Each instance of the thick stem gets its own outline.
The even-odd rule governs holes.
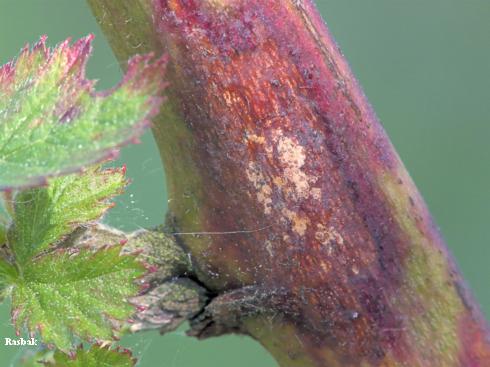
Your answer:
[[[490,366],[490,344],[487,326],[451,259],[423,201],[367,101],[333,39],[310,0],[134,0],[128,1],[88,0],[122,64],[134,52],[168,52],[171,60],[168,75],[171,85],[167,106],[155,122],[154,132],[165,164],[173,223],[177,232],[200,232],[200,235],[180,235],[179,240],[192,256],[199,280],[210,289],[224,295],[208,307],[208,315],[202,315],[198,336],[238,331],[252,335],[273,353],[282,366]],[[205,322],[215,314],[221,315],[223,326]],[[256,310],[236,305],[239,296]]]

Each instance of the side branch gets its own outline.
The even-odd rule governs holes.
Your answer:
[[[144,331],[158,329],[162,334],[175,330],[184,322],[193,318],[202,312],[209,299],[209,292],[199,284],[195,280],[190,259],[178,245],[172,235],[168,235],[159,230],[141,230],[128,234],[102,224],[77,229],[68,242],[72,245],[81,247],[92,246],[97,247],[125,243],[124,252],[130,253],[137,252],[141,260],[149,266],[149,272],[141,282],[146,286],[138,297],[131,298],[130,302],[136,306],[136,312],[128,323],[127,328],[130,332]]]

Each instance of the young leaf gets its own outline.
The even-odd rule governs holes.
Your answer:
[[[107,93],[94,93],[94,82],[84,78],[85,66],[91,51],[91,35],[70,45],[69,39],[51,50],[46,47],[44,36],[31,50],[26,46],[15,61],[0,67],[0,190],[5,189],[32,186],[44,183],[47,177],[68,173],[113,156],[119,146],[136,139],[148,124],[148,119],[154,115],[161,100],[157,96],[164,87],[160,76],[164,73],[166,61],[162,58],[150,64],[150,56],[138,56],[129,61],[127,74],[119,85]]]
[[[18,275],[17,269],[3,258],[0,256],[0,305],[4,301],[5,297],[9,295],[11,289],[9,286],[13,285]]]
[[[17,277],[18,275],[16,268],[4,259],[0,257],[0,303],[2,300],[2,292],[5,287],[12,284]]]
[[[14,325],[19,331],[25,325],[30,333],[39,332],[44,343],[55,345],[64,352],[69,351],[72,345],[72,335],[74,334],[87,341],[109,341],[117,334],[113,328],[114,320],[121,321],[126,320],[134,311],[133,307],[127,302],[128,298],[136,295],[139,288],[134,281],[145,273],[144,266],[137,262],[135,256],[127,255],[120,255],[122,244],[108,248],[103,248],[96,252],[84,248],[76,252],[65,249],[51,252],[32,261],[23,270],[23,277],[18,280],[12,292],[12,317]]]
[[[101,217],[107,209],[113,205],[107,200],[120,194],[127,183],[124,177],[124,169],[107,169],[103,170],[94,166],[81,175],[76,174],[52,179],[47,187],[29,189],[21,192],[15,196],[13,225],[8,234],[9,244],[14,253],[19,264],[23,264],[38,253],[71,232],[77,225],[95,220]]]
[[[103,367],[107,366],[114,367],[135,367],[136,361],[129,350],[123,349],[109,349],[98,345],[94,345],[88,350],[83,350],[82,346],[78,347],[76,354],[70,356],[58,351],[42,351],[34,354],[30,353],[21,360],[19,367]]]
[[[54,362],[50,362],[46,363],[46,366],[51,367],[101,367],[105,366],[118,367],[135,367],[136,361],[129,350],[125,349],[111,349],[95,345],[85,352],[82,347],[79,347],[75,356],[71,357],[58,351],[54,355]]]
[[[54,355],[54,351],[47,349],[42,348],[42,349],[36,351],[31,349],[27,349],[24,353],[20,359],[18,363],[15,364],[15,367],[45,367],[50,362],[54,362],[53,355]]]

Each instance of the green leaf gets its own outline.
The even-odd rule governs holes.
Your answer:
[[[82,346],[79,347],[74,355],[70,356],[58,351],[42,351],[35,353],[29,353],[23,358],[22,358],[18,367],[106,367],[135,367],[136,361],[129,350],[123,349],[111,349],[107,347],[102,347],[98,345],[94,345],[88,350],[83,350]]]
[[[129,350],[125,349],[110,349],[106,347],[96,346],[91,347],[89,350],[85,351],[80,346],[75,356],[71,357],[58,351],[54,355],[54,362],[48,362],[45,366],[52,367],[113,367],[133,367],[136,365],[136,361]]]
[[[129,61],[127,74],[119,85],[110,91],[102,93],[95,93],[93,87],[95,83],[84,78],[85,66],[91,51],[91,35],[70,45],[69,39],[53,49],[46,48],[44,36],[31,50],[26,46],[15,61],[0,67],[0,190],[44,184],[48,177],[74,172],[85,166],[113,157],[118,147],[136,139],[148,125],[148,121],[157,111],[161,98],[156,97],[164,87],[161,76],[165,71],[166,61],[162,58],[150,64],[150,56],[137,56]]]
[[[0,282],[1,284],[3,278],[9,280],[17,278],[17,271],[15,267],[9,263],[4,259],[0,257]]]
[[[127,182],[124,177],[125,169],[107,169],[103,170],[94,166],[81,175],[77,174],[51,179],[47,187],[30,189],[20,192],[15,196],[13,224],[9,230],[8,237],[10,247],[14,253],[17,261],[21,265],[50,245],[58,241],[71,232],[78,225],[99,219],[111,205],[109,199],[121,193]]]
[[[118,334],[114,329],[115,321],[123,322],[135,311],[127,300],[138,293],[139,288],[134,281],[145,273],[144,268],[133,255],[120,255],[122,244],[94,252],[88,249],[81,249],[76,252],[72,249],[63,249],[51,252],[32,261],[23,269],[23,275],[17,282],[12,292],[12,320],[18,332],[25,325],[30,333],[39,332],[44,343],[54,345],[63,351],[70,351],[73,334],[87,341],[108,341]]]
[[[10,294],[11,288],[15,281],[18,276],[18,273],[16,268],[4,259],[5,258],[0,257],[0,305],[9,294]]]
[[[0,257],[0,302],[2,302],[4,297],[3,292],[5,288],[13,284],[18,276],[17,269],[3,258]]]
[[[20,358],[19,362],[14,365],[17,367],[46,367],[47,363],[54,361],[53,356],[54,352],[46,349],[42,349],[37,351],[33,351],[32,349],[27,349],[24,353],[22,357]]]

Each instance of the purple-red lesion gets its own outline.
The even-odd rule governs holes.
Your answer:
[[[193,153],[206,194],[201,210],[201,220],[205,230],[213,232],[243,230],[248,233],[214,237],[207,251],[193,253],[198,262],[214,269],[223,289],[258,283],[270,289],[289,289],[290,297],[282,311],[318,350],[324,345],[334,348],[345,364],[365,360],[374,365],[391,359],[410,364],[413,359],[411,340],[406,330],[412,327],[410,318],[400,313],[396,299],[410,298],[408,265],[414,248],[427,246],[437,252],[444,246],[423,202],[334,42],[309,1],[236,0],[230,1],[154,0],[157,25],[175,63],[173,81],[183,115],[196,140],[197,150]],[[397,184],[396,192],[408,201],[409,212],[401,214],[389,197],[384,181],[385,176]],[[448,274],[453,268],[442,249],[439,255]]]

